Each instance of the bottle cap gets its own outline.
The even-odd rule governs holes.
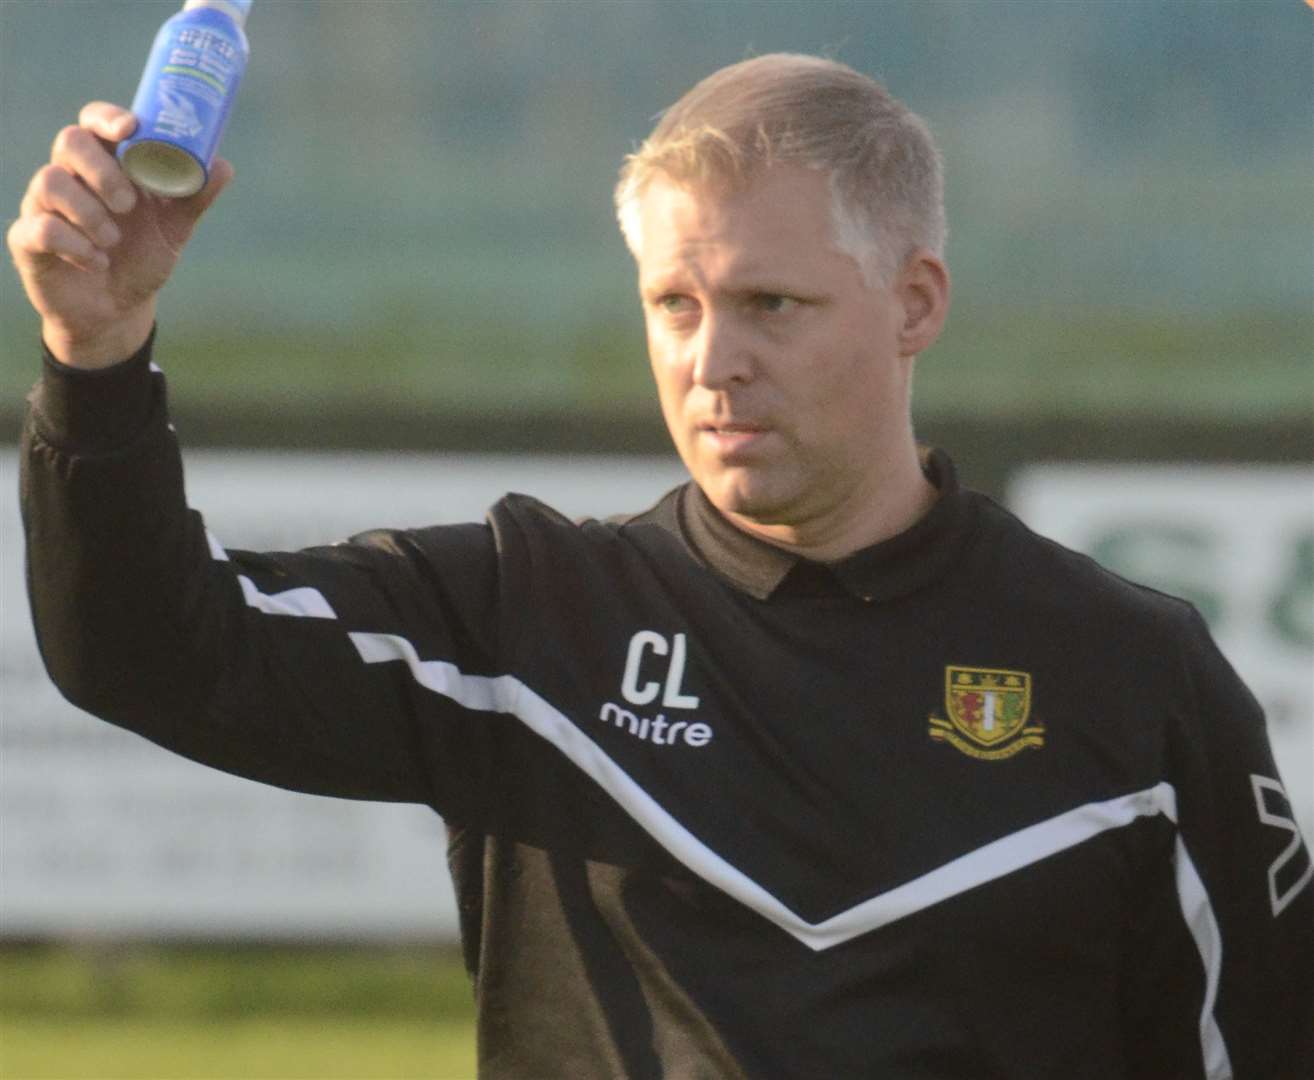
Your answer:
[[[184,11],[202,8],[211,8],[219,10],[227,14],[240,27],[244,26],[247,17],[251,8],[252,0],[186,0],[183,7]]]

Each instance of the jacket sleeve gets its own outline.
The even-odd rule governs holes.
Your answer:
[[[1206,1076],[1283,1080],[1314,1075],[1314,872],[1269,746],[1262,709],[1211,640],[1202,620],[1195,613],[1183,652],[1188,691],[1168,748],[1171,780],[1177,795],[1178,835],[1174,864],[1178,902],[1205,969],[1204,995],[1198,1006]]]
[[[101,372],[72,371],[49,359],[31,401],[23,435],[21,484],[29,594],[38,644],[52,679],[71,703],[189,757],[236,774],[296,790],[347,797],[430,803],[446,816],[460,817],[486,787],[487,718],[426,687],[415,676],[429,659],[469,672],[490,671],[497,647],[497,558],[490,529],[477,525],[366,534],[339,545],[283,555],[226,551],[185,502],[181,456],[166,411],[164,376],[150,362],[150,342],[134,358]]]

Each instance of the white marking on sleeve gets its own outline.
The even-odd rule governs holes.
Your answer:
[[[228,562],[229,558],[226,551],[212,533],[207,530],[205,534],[211,556],[214,560]]]
[[[322,593],[312,587],[300,587],[273,594],[262,593],[249,578],[238,574],[238,580],[248,606],[272,615],[327,619],[332,620],[337,618],[336,613]]]
[[[1174,852],[1175,874],[1179,901],[1184,919],[1200,953],[1205,971],[1206,985],[1199,1026],[1206,1080],[1231,1080],[1233,1074],[1228,1052],[1214,1013],[1222,964],[1222,942],[1218,924],[1202,880],[1179,833]]]
[[[337,619],[336,613],[328,601],[319,590],[307,586],[299,587],[272,594],[263,593],[248,576],[238,574],[237,579],[247,605],[270,615],[330,619]],[[214,535],[207,530],[206,537],[211,557],[217,561],[228,562],[230,557]]]
[[[1267,870],[1270,903],[1274,918],[1279,917],[1289,904],[1314,877],[1314,860],[1309,860],[1308,854],[1306,868],[1284,891],[1279,888],[1279,877],[1287,864],[1298,857],[1302,847],[1302,839],[1299,827],[1293,817],[1271,811],[1265,803],[1264,791],[1273,792],[1289,806],[1290,799],[1281,783],[1274,779],[1251,773],[1251,783],[1260,823],[1291,833],[1291,839]]]
[[[468,709],[503,713],[514,713],[522,684],[511,676],[487,677],[464,674],[454,665],[445,661],[421,661],[413,645],[405,638],[387,634],[350,632],[348,636],[365,664],[400,660],[407,664],[413,678],[425,688],[449,698]]]

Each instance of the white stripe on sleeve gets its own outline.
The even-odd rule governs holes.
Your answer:
[[[320,591],[311,587],[299,587],[272,594],[263,593],[248,576],[238,574],[237,578],[247,605],[263,612],[273,615],[327,619],[337,619],[335,611]],[[206,537],[211,557],[217,561],[228,562],[230,557],[214,535],[207,530]]]
[[[1205,971],[1205,994],[1199,1023],[1199,1027],[1206,1080],[1231,1080],[1233,1073],[1228,1052],[1214,1013],[1222,964],[1222,943],[1219,927],[1202,880],[1179,833],[1175,844],[1174,860],[1178,897],[1184,919],[1200,953]]]

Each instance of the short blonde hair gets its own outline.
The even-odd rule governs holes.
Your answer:
[[[913,249],[925,248],[942,257],[947,231],[943,201],[943,163],[926,124],[874,80],[839,62],[812,56],[779,53],[764,55],[723,68],[699,82],[666,112],[638,150],[626,157],[615,192],[616,215],[627,244],[637,258],[642,247],[637,204],[650,180],[659,172],[680,184],[741,187],[774,163],[792,163],[825,172],[831,181],[836,244],[858,261],[869,283],[888,283]]]

